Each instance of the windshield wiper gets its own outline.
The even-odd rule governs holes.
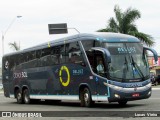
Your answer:
[[[145,80],[145,78],[141,70],[137,64],[134,60],[131,54],[132,63],[133,67],[138,71],[138,73],[142,78],[142,80]]]
[[[125,55],[125,60],[123,70],[122,79],[122,81],[123,83],[126,78],[126,74],[128,69],[128,63]]]

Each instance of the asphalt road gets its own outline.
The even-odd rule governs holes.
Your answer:
[[[55,117],[53,118],[62,120],[65,119],[74,119],[75,115],[77,119],[82,119],[80,120],[87,119],[93,119],[91,120],[97,119],[97,117],[100,119],[107,119],[103,117],[107,117],[108,120],[113,119],[115,120],[120,117],[121,118],[140,119],[150,120],[151,119],[156,119],[158,120],[160,116],[160,89],[157,89],[152,91],[152,95],[149,99],[134,101],[128,102],[128,104],[124,107],[119,106],[118,103],[96,103],[92,108],[88,108],[80,107],[80,102],[72,101],[63,101],[59,103],[47,103],[44,101],[32,104],[17,104],[15,99],[5,98],[1,92],[0,95],[0,110],[1,112],[6,111],[10,111],[14,112],[18,111],[18,113],[28,111],[32,112],[34,111],[39,112],[45,116],[49,115],[50,116],[54,115]],[[142,115],[145,114],[145,117],[140,117],[135,115]],[[148,115],[154,115],[151,117],[147,117],[148,113],[150,114]],[[48,118],[40,118],[43,119],[50,119],[50,117],[46,117]],[[157,113],[159,117],[152,117],[155,115],[156,116]],[[104,115],[106,112],[109,116]],[[50,112],[42,112],[44,111],[52,111]],[[6,119],[1,117],[0,119]],[[148,111],[144,113],[143,112],[143,111]],[[26,118],[27,120],[31,118]]]

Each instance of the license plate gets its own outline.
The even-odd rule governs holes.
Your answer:
[[[135,93],[131,95],[133,96],[131,97],[139,97],[140,96],[139,93]]]

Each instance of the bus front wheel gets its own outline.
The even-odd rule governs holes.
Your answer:
[[[88,88],[85,88],[81,91],[80,96],[81,102],[81,106],[90,107],[91,107],[91,106],[93,102],[91,98],[91,94]]]
[[[21,104],[24,103],[22,96],[22,94],[19,89],[17,90],[16,91],[16,95],[17,103]]]

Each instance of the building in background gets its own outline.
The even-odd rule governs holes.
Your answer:
[[[148,55],[148,60],[150,67],[150,72],[155,75],[156,79],[158,79],[159,82],[160,80],[160,54],[158,54],[158,59],[157,63],[155,63],[153,55]]]

